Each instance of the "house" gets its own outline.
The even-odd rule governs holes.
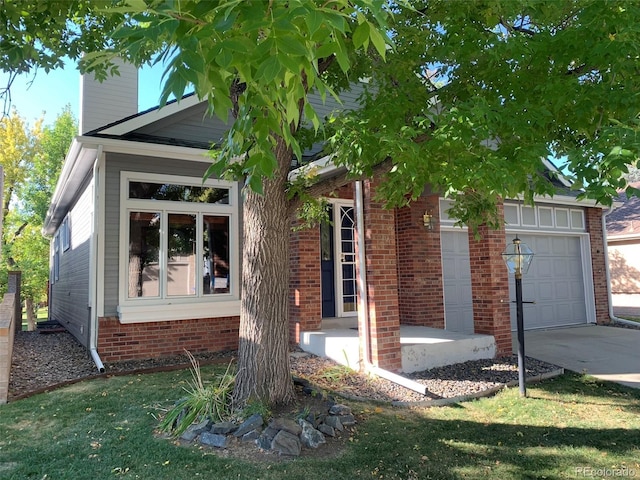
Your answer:
[[[640,197],[627,197],[625,193],[621,192],[617,200],[618,206],[606,215],[606,224],[609,268],[610,274],[613,311],[615,315],[621,315],[640,316]],[[630,183],[634,188],[640,188],[640,182]]]
[[[162,108],[136,113],[136,71],[127,67],[103,85],[84,77],[82,90],[81,133],[72,143],[43,228],[51,238],[50,318],[60,321],[92,354],[97,363],[178,354],[187,349],[194,352],[236,349],[239,336],[241,193],[237,183],[201,178],[210,163],[207,153],[210,140],[222,137],[224,124],[205,116],[205,105],[190,96]],[[543,328],[609,321],[601,208],[566,195],[539,200],[534,207],[506,199],[502,206],[507,230],[482,230],[480,239],[457,227],[447,215],[448,201],[428,191],[409,207],[390,210],[375,200],[376,179],[339,188],[330,199],[333,223],[306,230],[292,230],[289,241],[291,254],[290,330],[292,343],[303,342],[306,334],[339,327],[366,336],[372,364],[393,371],[411,371],[403,358],[401,328],[429,328],[461,338],[475,335],[490,343],[483,355],[511,354],[512,348],[512,285],[501,257],[507,243],[516,235],[532,247],[537,256],[524,282],[524,299],[536,302],[525,306],[525,328]],[[366,303],[358,325],[358,286],[366,286]],[[331,173],[331,167],[319,161],[321,171]],[[365,235],[357,237],[360,219]]]

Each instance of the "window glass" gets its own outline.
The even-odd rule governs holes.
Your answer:
[[[203,294],[207,295],[209,294],[230,293],[229,256],[229,217],[223,216],[203,215]]]
[[[158,297],[160,292],[159,287],[159,268],[160,224],[160,214],[156,212],[129,212],[129,247],[128,298],[145,297]]]
[[[167,296],[183,296],[196,294],[196,276],[197,272],[196,259],[196,216],[192,214],[168,214],[167,288]]]
[[[216,187],[181,185],[175,184],[129,181],[129,199],[141,199],[184,202],[216,204],[229,204],[229,189],[225,188]]]

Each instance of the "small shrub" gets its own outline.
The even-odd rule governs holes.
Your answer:
[[[181,399],[168,411],[160,425],[161,431],[170,431],[175,437],[179,436],[193,423],[208,417],[214,422],[219,422],[229,417],[231,409],[231,398],[236,374],[232,373],[231,362],[224,373],[216,375],[213,383],[205,385],[202,379],[199,363],[191,353],[187,352],[191,365],[192,380],[185,389],[188,395]]]

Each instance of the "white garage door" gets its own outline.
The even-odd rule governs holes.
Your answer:
[[[519,234],[519,238],[530,246],[535,254],[530,270],[523,278],[523,300],[536,302],[524,305],[524,321],[525,329],[533,329],[587,323],[587,317],[581,253],[581,243],[579,236],[540,234]],[[442,231],[442,256],[446,329],[463,333],[473,333],[473,313],[467,232],[455,231]],[[515,302],[514,279],[510,274],[509,279],[510,300]],[[515,304],[511,303],[512,329],[516,330],[516,317]],[[507,232],[507,240],[511,241],[516,234]]]
[[[535,255],[528,273],[523,276],[523,301],[535,301],[535,304],[524,304],[523,318],[525,329],[543,328],[586,323],[587,319],[583,270],[581,256],[581,243],[578,236],[518,234],[519,238],[530,246]],[[513,275],[510,275],[510,300],[515,302],[515,288]],[[515,304],[511,303],[512,329],[516,330],[516,315]],[[507,240],[511,240],[516,234],[507,233]]]

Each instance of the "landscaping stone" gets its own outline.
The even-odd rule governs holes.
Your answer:
[[[301,442],[298,436],[292,434],[284,430],[280,430],[273,440],[271,445],[271,449],[277,452],[281,455],[294,456],[299,456],[301,451]]]
[[[244,442],[255,441],[260,437],[262,432],[261,428],[258,428],[247,433],[241,437],[241,441]]]
[[[336,416],[351,415],[352,411],[350,407],[343,404],[335,404],[330,407],[329,412],[330,415],[338,415]]]
[[[181,436],[180,438],[185,441],[190,442],[194,440],[201,434],[209,429],[211,423],[208,419],[196,424],[190,425]]]
[[[318,430],[324,434],[329,436],[334,437],[336,436],[336,432],[334,428],[326,424],[322,423],[317,426]]]
[[[339,417],[332,415],[328,415],[324,420],[324,424],[329,426],[341,432],[345,429]]]
[[[244,421],[238,428],[234,433],[235,436],[239,438],[243,436],[253,430],[257,428],[262,426],[264,422],[263,417],[259,414],[256,413]]]
[[[300,435],[302,431],[302,427],[294,420],[289,418],[282,417],[278,417],[271,420],[268,426],[276,430],[284,430],[295,435]]]
[[[210,429],[211,433],[217,434],[226,435],[235,431],[238,429],[238,425],[232,422],[220,422],[212,425]]]
[[[225,435],[215,434],[209,432],[205,432],[200,435],[200,443],[204,445],[219,448],[226,448],[229,444],[229,437]]]
[[[302,428],[302,431],[300,435],[300,439],[303,445],[309,448],[318,448],[322,444],[326,443],[326,440],[323,434],[318,430],[314,428],[312,424],[304,420],[300,420],[300,424]]]
[[[343,426],[351,426],[356,424],[356,421],[354,415],[350,414],[346,415],[340,415],[339,418],[340,421]]]

